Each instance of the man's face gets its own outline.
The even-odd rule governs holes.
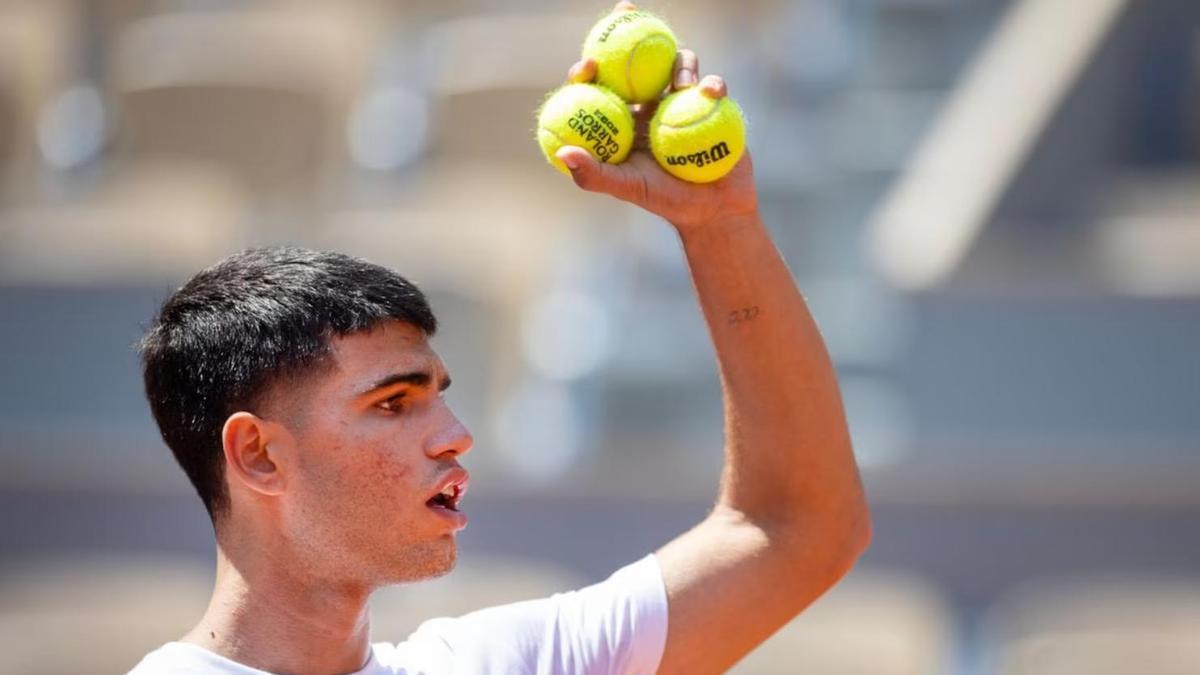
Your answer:
[[[448,407],[441,393],[450,382],[444,365],[418,328],[393,320],[370,331],[332,339],[331,346],[336,367],[304,381],[293,390],[275,398],[276,404],[291,402],[299,409],[294,417],[281,408],[277,417],[287,429],[280,442],[294,443],[285,499],[281,503],[282,529],[313,574],[377,585],[432,577],[451,570],[456,556],[455,533],[465,526],[465,516],[457,510],[457,498],[465,488],[466,473],[456,460],[471,449],[473,438]],[[435,497],[444,488],[448,496]]]

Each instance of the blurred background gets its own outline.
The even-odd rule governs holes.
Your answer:
[[[159,438],[145,403],[133,346],[163,298],[196,271],[245,246],[284,242],[349,252],[395,268],[426,289],[444,326],[434,342],[457,382],[448,397],[477,438],[460,569],[445,580],[383,591],[375,604],[374,640],[401,640],[421,619],[588,584],[659,546],[707,513],[721,461],[721,403],[711,349],[673,232],[656,218],[576,187],[545,164],[533,139],[533,111],[576,59],[585,31],[609,6],[598,2],[164,0],[0,0],[0,672],[123,672],[149,650],[184,633],[204,611],[215,551],[205,511]],[[663,0],[643,5],[664,15],[746,109],[763,213],[818,319],[836,363],[876,523],[873,547],[845,582],[746,660],[736,672],[899,675],[1200,674],[1200,4],[1192,0]]]

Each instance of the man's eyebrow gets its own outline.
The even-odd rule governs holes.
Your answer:
[[[404,373],[396,373],[385,376],[358,394],[364,396],[376,391],[399,384],[407,384],[417,387],[428,387],[432,381],[433,377],[429,371],[415,371]],[[451,377],[444,375],[439,384],[439,391],[445,391],[451,384]]]

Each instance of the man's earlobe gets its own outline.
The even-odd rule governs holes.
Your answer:
[[[232,484],[236,481],[261,494],[274,496],[282,493],[284,486],[284,467],[279,453],[272,449],[272,429],[270,423],[249,412],[236,412],[227,419],[222,431],[222,442],[226,465],[227,480]]]

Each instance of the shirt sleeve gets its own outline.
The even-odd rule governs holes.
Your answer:
[[[602,582],[584,588],[539,599],[484,609],[456,618],[433,619],[422,624],[401,648],[437,645],[446,651],[455,673],[622,674],[653,674],[657,669],[665,647],[668,611],[665,587],[657,559],[652,554],[621,569]]]

